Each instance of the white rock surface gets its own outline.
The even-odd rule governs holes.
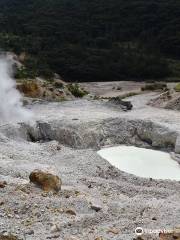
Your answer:
[[[175,181],[166,181],[145,179],[124,173],[113,167],[96,153],[96,148],[108,144],[116,144],[125,143],[143,146],[152,146],[174,150],[177,137],[180,131],[180,114],[173,111],[158,109],[144,105],[152,96],[152,94],[130,98],[134,104],[134,110],[126,113],[120,111],[116,107],[112,108],[101,102],[82,100],[61,103],[37,104],[31,106],[38,120],[37,126],[28,126],[24,124],[11,125],[0,125],[0,180],[6,180],[8,184],[5,188],[0,189],[0,232],[9,232],[16,235],[23,239],[38,240],[53,239],[54,235],[58,239],[68,239],[93,240],[102,236],[103,239],[124,240],[131,240],[135,237],[134,230],[139,226],[148,229],[170,229],[178,225],[180,221],[180,183]],[[60,176],[63,183],[61,192],[57,195],[44,193],[32,184],[27,183],[30,172],[35,169],[47,170]],[[101,210],[97,212],[91,208],[90,199],[101,204]],[[73,209],[77,215],[66,214],[67,209]],[[52,228],[57,224],[59,231],[52,234]],[[108,229],[116,229],[120,230],[118,234],[114,234]],[[57,140],[62,144],[60,149]]]

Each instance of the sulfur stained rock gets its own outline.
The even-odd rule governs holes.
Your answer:
[[[6,236],[0,235],[0,240],[18,240],[18,238],[17,237],[12,235]]]
[[[40,97],[42,94],[42,90],[40,86],[37,81],[31,80],[27,81],[24,81],[20,83],[17,84],[17,89],[26,96],[29,97]]]
[[[163,240],[172,240],[177,239],[175,240],[180,240],[180,229],[176,229],[178,230],[175,230],[171,233],[160,233],[159,236],[160,238],[158,239]]]
[[[30,175],[29,177],[30,181],[31,182],[37,185],[43,189],[44,191],[48,192],[53,191],[57,192],[61,190],[61,187],[62,183],[60,178],[59,177],[47,172],[45,172],[38,170],[34,170]]]

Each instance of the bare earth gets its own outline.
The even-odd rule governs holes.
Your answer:
[[[145,84],[144,82],[123,81],[122,81],[119,81],[115,82],[98,82],[84,83],[80,83],[80,87],[81,86],[92,94],[93,94],[100,97],[114,97],[130,92],[139,92],[140,90]],[[119,90],[117,89],[120,88]]]
[[[19,125],[2,125],[0,129],[0,156],[1,160],[0,173],[0,179],[8,182],[7,186],[0,190],[0,232],[5,235],[9,233],[17,235],[19,239],[34,240],[56,239],[65,240],[131,240],[137,237],[134,232],[137,227],[143,227],[146,231],[164,229],[171,230],[180,226],[180,183],[175,181],[160,181],[149,179],[143,179],[120,171],[98,156],[94,147],[86,146],[82,143],[98,138],[99,125],[105,126],[101,138],[98,143],[102,141],[104,136],[109,144],[117,144],[123,141],[121,137],[127,142],[131,141],[129,125],[130,122],[132,127],[140,122],[142,127],[144,123],[157,124],[158,128],[152,127],[152,132],[157,133],[157,136],[147,135],[153,138],[152,144],[158,141],[159,147],[164,147],[164,140],[170,136],[173,140],[172,144],[174,148],[176,138],[180,133],[180,112],[154,108],[146,105],[150,99],[156,97],[158,93],[148,93],[129,98],[135,107],[129,112],[123,112],[117,107],[110,107],[106,102],[87,100],[78,100],[59,103],[37,103],[31,106],[34,116],[38,122],[48,123],[44,129],[43,137],[49,141],[27,141],[21,134]],[[62,189],[58,194],[46,193],[29,182],[28,176],[33,169],[47,170],[60,176],[63,182]],[[145,234],[142,239],[159,239],[157,234]],[[66,139],[66,133],[79,134],[70,136],[71,142]],[[137,144],[148,144],[142,139],[138,139]],[[97,84],[93,85],[97,95]],[[116,131],[116,127],[121,128],[121,132]],[[138,130],[142,136],[142,130],[141,126]],[[114,130],[119,137],[113,135]],[[83,144],[78,150],[78,144]],[[120,124],[123,120],[124,126]],[[61,133],[57,131],[61,128]],[[57,146],[61,147],[60,151]],[[115,124],[119,121],[119,125]]]

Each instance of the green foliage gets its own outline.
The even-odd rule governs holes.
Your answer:
[[[174,87],[176,88],[174,88],[176,92],[180,92],[180,83],[179,83]]]
[[[80,98],[82,98],[84,96],[88,94],[88,92],[83,89],[80,88],[78,84],[68,84],[68,86],[67,86],[69,91],[71,92],[73,96]]]
[[[155,83],[151,84],[147,84],[143,87],[140,89],[143,91],[148,91],[163,90],[167,90],[167,85],[163,83]]]
[[[24,67],[19,67],[21,68],[17,68],[15,75],[15,78],[20,79],[32,78],[33,76],[28,74],[28,72],[26,68]]]
[[[65,80],[74,81],[108,81],[126,79],[124,80],[135,79],[139,80],[150,79],[159,79],[173,75],[180,74],[179,66],[180,58],[180,0],[90,0],[26,0],[22,1],[18,0],[0,0],[0,46],[4,49],[18,53],[25,52],[30,56],[25,62],[26,70],[30,74],[35,76],[40,75],[48,78],[52,78],[52,72],[60,73]]]
[[[49,68],[47,64],[35,58],[29,57],[27,57],[23,62],[23,66],[19,68],[18,67],[15,74],[15,78],[20,79],[22,79],[31,78],[31,79],[36,77],[41,76],[47,79],[47,80],[51,80],[53,77],[53,73],[51,69]]]

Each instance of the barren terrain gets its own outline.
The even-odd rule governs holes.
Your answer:
[[[35,120],[34,124],[8,124],[2,123],[0,129],[0,156],[1,160],[0,173],[1,180],[7,181],[7,186],[0,190],[0,232],[5,235],[12,234],[18,236],[18,239],[35,240],[53,239],[68,240],[131,240],[137,237],[134,232],[137,227],[143,227],[146,231],[164,229],[171,230],[180,226],[180,183],[175,181],[165,181],[141,178],[119,171],[95,153],[99,148],[112,145],[125,144],[151,148],[156,148],[172,152],[178,151],[177,140],[180,135],[180,113],[171,110],[159,109],[146,105],[150,99],[156,97],[158,93],[146,93],[129,98],[134,107],[132,111],[124,112],[117,106],[111,106],[105,101],[100,101],[83,99],[57,103],[35,103],[29,106],[33,111]],[[60,176],[63,182],[61,191],[57,194],[45,193],[34,185],[29,183],[29,174],[35,169],[46,170]],[[159,239],[157,234],[145,234],[142,239]]]

